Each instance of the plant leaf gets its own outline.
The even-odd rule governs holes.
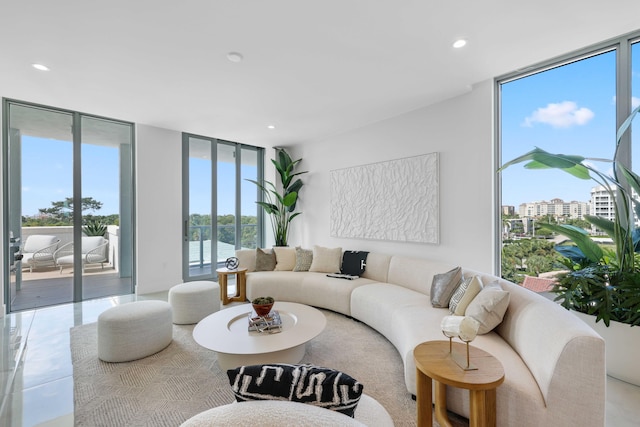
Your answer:
[[[553,154],[536,147],[535,149],[504,164],[499,170],[503,170],[512,165],[524,162],[529,162],[524,167],[528,169],[559,169],[571,174],[581,179],[591,179],[588,168],[581,163],[585,158],[581,156],[573,155]]]
[[[596,263],[600,261],[603,255],[603,251],[588,235],[586,231],[579,227],[565,224],[557,225],[559,224],[545,224],[545,227],[552,231],[569,237],[591,262]]]

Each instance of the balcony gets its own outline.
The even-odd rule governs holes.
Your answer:
[[[16,262],[10,278],[10,293],[11,311],[19,311],[66,303],[73,301],[73,268],[66,268],[61,271],[56,265],[36,267],[32,271]],[[108,249],[108,260],[103,269],[100,264],[86,264],[83,276],[83,299],[92,299],[115,295],[132,294],[132,280],[131,273],[122,271],[119,255],[119,227],[111,225],[105,236],[109,242]],[[189,277],[211,274],[211,226],[191,226],[190,230],[192,239],[189,243]],[[29,235],[40,234],[54,235],[61,239],[59,246],[73,240],[73,228],[69,226],[57,227],[22,227],[22,241],[24,242]],[[235,255],[235,244],[218,241],[215,268],[223,265],[226,259]],[[243,225],[243,243],[251,244],[252,237],[256,236],[256,224]],[[228,238],[235,233],[233,225],[219,225],[216,235]]]

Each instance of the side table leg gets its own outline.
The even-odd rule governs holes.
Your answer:
[[[432,427],[433,423],[432,406],[432,379],[417,369],[416,372],[416,389],[417,425],[419,427]]]
[[[487,421],[489,417],[487,403],[487,397],[484,390],[470,390],[470,410],[469,427],[483,427],[488,426]],[[495,407],[494,405],[493,418],[495,421]],[[494,403],[495,401],[495,394],[494,396]]]
[[[220,274],[219,272],[218,276],[218,280],[220,289],[220,295],[223,306],[229,303],[228,297],[227,284],[227,275],[225,274]]]
[[[246,273],[243,271],[237,274],[237,293],[240,302],[245,302],[247,298],[246,297]]]
[[[441,427],[453,427],[449,419],[448,420],[446,401],[446,385],[440,382],[435,381],[435,415],[437,420]]]

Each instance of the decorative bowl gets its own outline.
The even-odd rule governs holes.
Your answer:
[[[267,315],[270,313],[274,303],[269,303],[271,304],[252,304],[254,310],[258,316],[262,317]]]
[[[259,297],[252,300],[252,305],[254,310],[258,316],[264,316],[268,315],[272,308],[274,304],[274,298],[270,297]]]

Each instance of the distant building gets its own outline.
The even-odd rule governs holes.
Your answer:
[[[605,218],[613,221],[615,214],[615,201],[608,192],[604,186],[596,186],[591,189],[591,210],[593,215]]]
[[[615,216],[615,200],[608,192],[604,186],[596,186],[591,189],[591,210],[593,215],[605,218],[611,220],[613,220]],[[638,217],[634,214],[634,222],[637,227],[640,223]],[[632,196],[637,197],[636,192],[632,190]],[[595,226],[591,226],[594,232],[598,231]]]
[[[549,292],[557,282],[557,280],[552,278],[533,277],[526,275],[522,284],[523,287],[537,293]]]
[[[550,201],[539,201],[519,204],[519,216],[522,218],[534,218],[549,215],[556,218],[561,218],[582,219],[586,215],[590,214],[591,210],[591,204],[587,202],[579,202],[577,201],[565,202],[561,199],[555,198]]]
[[[506,216],[511,216],[515,215],[515,206],[503,205],[502,208],[502,214]]]

